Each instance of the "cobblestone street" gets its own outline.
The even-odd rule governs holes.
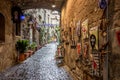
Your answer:
[[[15,66],[11,68],[0,74],[0,80],[72,80],[70,76],[64,69],[65,68],[59,67],[57,66],[56,63],[54,56],[55,56],[55,52],[57,47],[56,43],[52,43],[48,44],[43,47],[39,50],[33,55],[22,63]]]

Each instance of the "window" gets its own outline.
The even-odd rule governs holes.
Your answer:
[[[0,13],[0,42],[5,42],[5,20],[4,16]]]

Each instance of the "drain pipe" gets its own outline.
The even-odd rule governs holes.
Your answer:
[[[103,67],[104,67],[103,70],[104,74],[103,72],[103,80],[109,80],[108,75],[108,68],[109,64],[108,66],[109,53],[109,49],[107,45],[107,50],[106,48],[107,52],[105,56],[105,59]],[[106,0],[107,2],[106,15],[106,19],[108,23],[109,16],[108,18],[108,6],[109,8],[108,4],[108,0]],[[107,25],[107,31],[106,29],[107,35],[106,40],[108,43],[109,37],[109,25]]]

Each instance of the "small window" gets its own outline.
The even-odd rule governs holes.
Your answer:
[[[5,42],[5,20],[4,16],[0,13],[0,42]]]

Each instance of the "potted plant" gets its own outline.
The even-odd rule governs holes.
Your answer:
[[[19,60],[20,62],[25,60],[25,54],[24,54],[27,49],[27,48],[29,44],[28,40],[18,40],[16,44],[16,49],[19,53]]]
[[[34,51],[36,50],[37,45],[34,41],[32,44],[30,44],[29,48]]]

